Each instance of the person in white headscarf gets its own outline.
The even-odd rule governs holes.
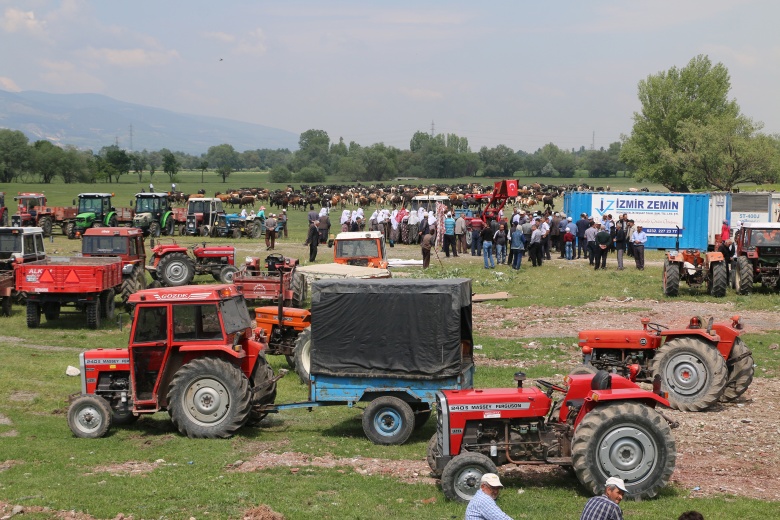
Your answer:
[[[342,211],[342,214],[340,220],[341,227],[341,231],[344,232],[349,231],[350,227],[350,210],[346,209]]]
[[[422,205],[418,208],[417,212],[418,216],[418,220],[421,221],[425,218],[427,217],[427,212],[423,206]]]
[[[372,231],[378,230],[379,216],[379,211],[375,209],[371,216],[369,222],[369,230]]]
[[[354,222],[358,222],[358,226],[360,231],[363,231],[365,224],[365,220],[363,208],[359,208],[353,212],[353,216],[352,220],[354,224]],[[359,222],[358,218],[360,219]]]
[[[419,236],[418,237],[420,219],[417,212],[411,211],[408,218],[409,234],[409,244],[414,244],[418,242]]]
[[[327,215],[328,215],[328,209],[324,207],[322,207],[319,212],[319,216],[321,217]]]

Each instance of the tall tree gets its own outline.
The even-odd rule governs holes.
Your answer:
[[[328,134],[323,130],[310,129],[301,134],[299,140],[299,149],[295,155],[294,166],[298,170],[306,166],[318,166],[324,169],[329,165],[328,157],[330,145],[330,140]]]
[[[170,150],[164,149],[161,151],[163,158],[163,170],[169,177],[170,182],[173,183],[174,182],[176,173],[179,171],[180,166],[179,162],[174,154]]]
[[[221,144],[209,148],[206,155],[206,159],[211,166],[217,168],[228,167],[231,171],[239,169],[240,165],[239,154],[230,144]]]
[[[692,125],[704,125],[712,117],[737,117],[739,108],[735,100],[729,100],[730,80],[726,67],[720,63],[713,66],[707,56],[699,55],[681,69],[673,67],[666,72],[662,71],[639,82],[638,89],[641,111],[633,115],[634,123],[630,136],[623,136],[621,159],[636,170],[637,177],[658,182],[672,191],[686,192],[691,190],[691,180],[685,177],[685,172],[674,158],[680,147],[680,133],[681,123]]]
[[[30,166],[30,162],[32,158],[32,150],[28,144],[28,138],[20,131],[4,129],[0,129],[0,181],[6,183],[12,182]]]
[[[46,140],[38,140],[33,145],[33,159],[32,163],[35,171],[40,177],[40,179],[43,183],[48,184],[56,177],[60,175],[65,165],[65,152],[57,146]]]
[[[99,155],[103,162],[99,171],[104,174],[109,183],[116,181],[119,182],[119,178],[130,171],[131,163],[130,157],[127,152],[116,145],[112,145],[101,148]]]

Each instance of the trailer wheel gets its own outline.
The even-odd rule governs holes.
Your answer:
[[[201,226],[199,229],[199,235],[203,237],[209,236],[209,230],[208,226]]]
[[[95,302],[86,304],[87,321],[88,327],[92,329],[99,329],[101,322],[101,309],[100,301]]]
[[[737,259],[735,271],[735,287],[738,293],[738,294],[745,295],[752,293],[754,281],[753,272],[753,266],[746,256],[739,256]]]
[[[164,285],[170,287],[189,285],[192,281],[194,277],[194,267],[188,257],[183,253],[168,253],[159,261],[157,272]]]
[[[12,296],[2,297],[2,316],[10,317],[12,313]]]
[[[432,476],[436,478],[441,478],[441,471],[437,468],[436,461],[440,454],[438,448],[438,434],[435,433],[428,442],[427,447],[426,454],[427,452],[426,460],[431,471]]]
[[[582,485],[595,495],[603,493],[606,479],[611,476],[623,478],[627,489],[627,497],[638,499],[655,497],[668,482],[674,470],[676,458],[676,445],[669,426],[664,418],[649,406],[631,402],[596,407],[585,416],[575,431],[572,443],[572,462],[575,473]]]
[[[134,268],[130,275],[123,277],[123,279],[120,291],[121,302],[126,306],[130,296],[136,292],[145,288],[146,286],[146,279],[144,269],[142,265],[138,264]]]
[[[101,318],[104,318],[108,320],[112,320],[115,315],[115,300],[116,294],[114,289],[110,289],[106,291],[103,291],[100,295],[100,310]]]
[[[456,456],[445,466],[441,476],[441,483],[444,494],[450,500],[466,503],[470,501],[480,487],[482,475],[489,473],[497,473],[497,468],[491,459],[480,453],[475,453],[466,451]]]
[[[178,227],[178,232],[179,236],[184,236],[186,232],[186,224],[180,224]]]
[[[112,422],[112,413],[109,404],[101,397],[93,395],[83,395],[72,402],[69,408],[67,417],[69,426],[74,435],[81,438],[99,438],[104,436],[108,431]]]
[[[52,233],[52,221],[50,217],[46,216],[40,218],[38,224],[42,229],[44,237],[50,237]]]
[[[374,444],[383,445],[399,445],[405,443],[412,434],[415,423],[414,413],[408,403],[396,397],[390,396],[383,396],[372,400],[363,412],[362,422],[364,433]]]
[[[728,277],[726,265],[724,262],[718,262],[711,265],[710,282],[710,294],[715,297],[724,297],[726,294],[728,283]]]
[[[173,423],[181,433],[191,438],[227,438],[233,435],[248,419],[251,407],[251,394],[248,380],[239,368],[223,360],[214,358],[198,358],[184,365],[174,375],[168,394],[169,410]]]
[[[238,273],[238,268],[232,265],[226,265],[220,270],[219,275],[219,281],[224,284],[229,284],[233,283],[234,276],[237,271]]]
[[[658,349],[651,364],[651,374],[661,374],[662,389],[669,392],[668,399],[672,408],[684,411],[702,411],[716,403],[724,392],[728,375],[728,371],[722,356],[715,347],[702,339],[691,337],[678,337],[668,341]]]
[[[664,293],[667,296],[677,296],[679,293],[680,273],[678,264],[674,262],[670,262],[666,258],[664,265],[664,273],[663,277]]]
[[[150,223],[149,228],[149,235],[153,237],[160,237],[161,233],[161,228],[159,223],[155,221],[154,221]]]
[[[43,312],[46,318],[47,322],[57,320],[60,316],[61,304],[57,302],[49,302],[44,304],[43,305]]]
[[[308,327],[299,334],[295,344],[294,355],[294,361],[295,369],[302,383],[307,385],[310,381],[311,359],[311,328]]]
[[[28,328],[37,328],[40,324],[41,310],[40,306],[37,302],[27,301],[27,310],[26,314],[27,320],[27,324]]]
[[[747,390],[753,379],[754,373],[754,360],[746,345],[741,338],[736,337],[729,358],[729,363],[727,363],[729,373],[729,377],[723,394],[720,400],[727,401],[732,401],[737,399]],[[746,356],[730,365],[731,360],[734,360],[744,355]]]

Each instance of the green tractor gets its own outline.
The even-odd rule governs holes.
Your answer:
[[[128,208],[121,208],[118,210],[112,206],[112,200],[113,194],[109,193],[83,193],[78,195],[78,212],[76,218],[66,228],[68,237],[72,239],[82,235],[85,230],[94,227],[114,227],[132,222],[132,210]],[[72,204],[76,205],[75,198]]]
[[[175,211],[171,206],[167,193],[144,193],[135,194],[134,208],[133,226],[142,230],[145,237],[148,236],[158,237],[162,235],[173,236],[177,227],[177,215]]]

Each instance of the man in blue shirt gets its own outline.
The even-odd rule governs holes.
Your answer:
[[[468,504],[465,515],[465,520],[513,520],[507,515],[497,506],[495,502],[503,486],[500,481],[498,476],[493,473],[486,473],[481,478],[481,483],[480,488]]]
[[[644,270],[644,250],[647,239],[647,235],[645,234],[641,225],[637,225],[635,230],[631,236],[631,243],[633,244],[634,256],[637,270]]]
[[[455,227],[456,222],[451,213],[448,212],[444,221],[444,232],[443,249],[447,258],[450,258],[450,249],[451,249],[454,257],[458,256],[456,248]]]
[[[593,497],[588,500],[582,513],[580,520],[623,520],[622,510],[618,507],[626,492],[624,481],[616,477],[611,477],[607,479],[604,495]]]

